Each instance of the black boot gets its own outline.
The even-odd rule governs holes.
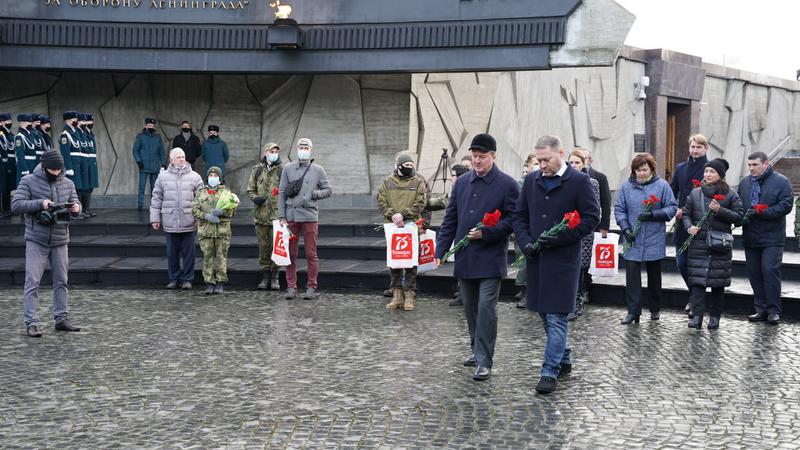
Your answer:
[[[269,288],[270,277],[271,271],[264,271],[262,281],[257,285],[257,289],[260,290],[268,290]]]
[[[520,292],[519,290],[520,296],[519,300],[516,304],[516,307],[522,309],[527,309],[527,286],[523,285],[524,286],[520,286]]]
[[[207,284],[207,287],[205,291],[205,295],[211,295],[214,293],[215,289],[215,285],[213,284]]]
[[[703,316],[701,315],[694,315],[690,321],[688,323],[688,327],[691,328],[700,329],[702,326]]]
[[[719,328],[720,318],[718,317],[711,316],[708,321],[707,328],[711,330],[713,329],[717,329]]]
[[[634,323],[638,324],[640,321],[640,316],[629,313],[624,320],[621,321],[621,324],[626,325],[630,325],[628,324]]]

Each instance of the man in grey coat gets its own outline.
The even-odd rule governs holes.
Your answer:
[[[318,212],[317,201],[332,196],[332,189],[323,166],[315,164],[311,156],[313,144],[310,138],[301,138],[297,144],[297,160],[284,166],[279,185],[278,219],[288,227],[293,236],[303,238],[308,270],[307,290],[302,297],[308,301],[316,296],[319,261],[317,256]],[[297,292],[297,267],[298,239],[290,239],[290,258],[291,262],[286,271],[287,286],[286,299],[295,299]]]
[[[193,171],[191,166],[186,160],[184,151],[180,148],[174,148],[170,153],[170,166],[159,174],[154,187],[150,207],[150,224],[155,231],[163,228],[166,237],[169,281],[166,289],[177,289],[179,282],[181,289],[191,290],[194,276],[196,220],[191,211],[195,193],[204,185],[200,175]]]
[[[41,162],[33,169],[33,173],[22,178],[13,198],[11,206],[13,214],[24,214],[26,250],[26,273],[23,297],[23,315],[28,336],[36,338],[43,336],[39,328],[38,305],[38,295],[41,278],[49,262],[51,269],[53,284],[53,312],[55,329],[59,331],[80,331],[80,328],[73,326],[68,319],[68,267],[69,213],[79,213],[81,208],[74,185],[71,181],[64,176],[64,160],[59,151],[50,150],[42,154]]]

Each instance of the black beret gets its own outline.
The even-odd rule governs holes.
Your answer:
[[[17,115],[17,121],[20,122],[31,122],[31,114],[21,113]]]
[[[12,120],[11,117],[12,116],[8,113],[0,113],[0,121],[8,121]]]
[[[208,127],[208,131],[214,131],[219,132],[220,129],[218,125],[209,125]]]
[[[77,112],[75,111],[67,111],[63,113],[63,120],[67,121],[68,120],[76,119],[77,117]]]
[[[469,150],[476,150],[484,152],[496,151],[496,142],[494,138],[488,134],[482,133],[477,135],[473,138]]]
[[[148,117],[147,116],[144,120],[145,125],[146,124],[151,124],[149,123],[156,124],[156,119]]]

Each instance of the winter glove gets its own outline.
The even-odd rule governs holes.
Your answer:
[[[635,237],[633,233],[630,229],[626,229],[622,231],[622,233],[626,240],[631,243],[635,242]]]
[[[224,211],[222,209],[214,208],[211,212],[214,216],[219,217],[223,215],[224,213]]]
[[[252,199],[254,204],[260,207],[261,206],[266,202],[266,198],[264,197],[258,196]]]
[[[558,237],[554,235],[550,235],[548,236],[540,236],[538,240],[541,247],[546,248],[551,248],[556,246],[556,243],[558,239]]]
[[[71,170],[68,170],[64,173],[68,176],[74,176],[74,170],[70,169]]]
[[[526,257],[532,258],[539,254],[541,250],[540,246],[537,250],[535,247],[532,243],[528,243],[522,248],[522,252],[526,255]]]
[[[144,166],[143,162],[141,161],[137,161],[136,163],[139,169],[142,170]]]
[[[212,214],[205,214],[204,217],[205,220],[211,223],[218,224],[220,223],[220,219],[216,216]]]
[[[637,218],[639,222],[646,222],[652,220],[655,214],[651,211],[647,211],[640,214],[639,214]]]

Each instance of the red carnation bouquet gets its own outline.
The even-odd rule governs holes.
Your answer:
[[[696,179],[692,179],[691,181],[693,185],[694,188],[700,187],[702,186],[702,182],[700,180]]]
[[[655,203],[659,202],[659,198],[652,194],[648,198],[642,201],[643,205],[642,213],[645,213],[651,211]],[[642,225],[642,223],[638,218],[632,230],[634,237],[638,235]],[[628,250],[633,243],[626,241],[623,247],[623,252]]]
[[[491,213],[485,213],[483,218],[474,228],[478,229],[478,230],[489,227],[495,227],[501,218],[501,212],[497,209]],[[471,242],[467,234],[462,239],[455,244],[441,259],[442,262],[447,261],[448,258],[467,246]]]
[[[672,226],[669,232],[674,234],[676,232],[679,225],[680,220],[676,219],[675,219]],[[702,182],[700,180],[696,179],[692,179],[691,181],[692,183],[694,188],[700,187],[702,186]],[[685,215],[686,211],[684,208],[683,208],[681,208],[681,210]]]
[[[768,208],[768,204],[756,204],[749,208],[746,212],[741,221],[741,224],[744,225],[748,224],[750,220],[753,215],[762,215],[767,208]]]
[[[271,192],[271,195],[274,197],[279,195],[279,189],[277,188],[273,188]]]
[[[689,247],[697,234],[690,234],[688,238],[677,252],[676,256],[681,254],[685,252]],[[708,208],[697,225],[698,228],[702,229],[705,224],[710,216],[714,214],[714,211]],[[725,196],[721,194],[715,194],[712,198],[718,202],[725,201]]]
[[[537,252],[541,246],[540,239],[546,236],[554,236],[568,229],[571,230],[575,229],[581,222],[579,211],[575,210],[570,212],[565,213],[562,221],[542,233],[532,245]],[[523,254],[518,257],[512,264],[511,266],[518,269],[522,267],[525,261],[526,256]]]

